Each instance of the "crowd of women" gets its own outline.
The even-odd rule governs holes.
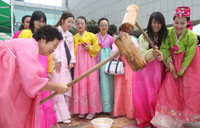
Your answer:
[[[115,117],[125,116],[130,119],[136,119],[138,126],[142,128],[151,128],[155,127],[162,128],[181,128],[185,122],[195,122],[200,121],[200,104],[197,99],[200,99],[200,81],[198,78],[200,74],[199,62],[200,60],[200,54],[197,35],[187,28],[188,23],[190,23],[190,7],[177,7],[173,19],[173,27],[166,28],[165,18],[161,12],[153,12],[150,17],[147,28],[146,33],[156,47],[156,49],[152,49],[142,34],[138,39],[130,35],[132,41],[146,61],[146,67],[138,72],[133,71],[123,56],[119,55],[116,59],[121,60],[124,64],[124,74],[115,76],[104,73],[105,66],[92,73],[71,87],[67,87],[66,85],[91,68],[106,59],[118,49],[114,43],[115,39],[108,34],[109,20],[106,18],[99,19],[98,24],[99,33],[94,34],[86,30],[87,22],[85,17],[81,16],[76,18],[69,12],[64,12],[57,23],[54,27],[46,25],[47,20],[45,14],[40,11],[34,11],[31,16],[24,16],[22,19],[22,26],[18,32],[16,32],[13,38],[19,38],[0,43],[0,79],[1,83],[0,90],[0,127],[9,128],[14,126],[18,128],[42,128],[59,127],[58,123],[71,123],[71,114],[78,114],[79,118],[93,119],[99,112],[107,113]],[[50,100],[40,106],[39,101],[50,95],[52,91],[57,91],[59,94]],[[73,36],[69,31],[73,25],[75,19],[77,33]],[[120,33],[125,33],[120,28]]]

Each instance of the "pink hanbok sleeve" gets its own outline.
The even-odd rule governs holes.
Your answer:
[[[17,31],[13,36],[13,38],[18,38],[18,37],[21,32],[21,30]]]
[[[113,43],[111,53],[110,55],[112,55],[116,52],[119,51],[116,45],[114,44],[116,43]],[[119,56],[118,56],[113,59],[117,60],[119,59]]]
[[[38,95],[41,89],[45,86],[48,81],[48,79],[47,78],[43,78],[44,70],[44,69],[40,63],[39,64],[38,57],[39,53],[38,46],[37,42],[33,39],[19,39],[21,40],[19,41],[17,41],[23,45],[13,45],[15,46],[15,50],[17,62],[19,70],[20,80],[22,85],[25,92],[29,97],[34,98]]]
[[[111,36],[110,35],[111,39],[111,45],[110,43],[111,47],[112,48],[113,43],[114,45],[115,39]]]

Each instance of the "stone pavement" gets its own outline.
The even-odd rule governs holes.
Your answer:
[[[127,117],[123,117],[115,118],[109,116],[111,115],[107,114],[99,114],[94,118],[102,117],[106,117],[111,118],[115,121],[114,122],[111,128],[140,128],[137,125],[135,120],[131,120],[126,118]],[[69,124],[66,124],[60,123],[61,128],[94,128],[90,122],[92,120],[82,119],[78,118],[78,115],[72,115],[72,119],[70,120],[73,121]],[[196,123],[190,123],[184,124],[184,128],[200,128],[200,122]]]
[[[128,119],[125,117],[114,118],[109,116],[111,115],[107,114],[99,114],[94,118],[102,117],[106,117],[111,118],[115,121],[114,122],[111,128],[138,128],[136,124],[136,122],[137,121]],[[72,118],[72,123],[68,124],[64,124],[62,123],[60,124],[61,128],[93,128],[92,124],[91,123],[90,124],[91,120],[84,119],[80,119],[79,120],[78,115],[73,115]]]

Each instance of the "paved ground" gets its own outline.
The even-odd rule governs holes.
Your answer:
[[[115,121],[114,122],[112,126],[112,128],[137,128],[136,125],[137,127],[135,120],[130,120],[125,117],[114,118],[112,117],[108,114],[98,114],[96,117],[96,118],[101,117],[106,117],[111,118]],[[84,119],[80,119],[79,120],[78,115],[73,115],[72,118],[72,123],[68,124],[60,124],[61,128],[93,128],[92,124],[91,123],[90,124],[91,120]],[[129,125],[135,125],[135,127],[126,127]]]
[[[111,118],[115,121],[114,122],[111,128],[138,128],[135,120],[130,120],[125,117],[113,118],[111,117],[107,114],[99,114],[95,117],[106,117]],[[91,120],[84,119],[80,119],[79,120],[78,115],[73,115],[72,118],[72,123],[68,124],[60,124],[61,128],[94,128],[90,122]],[[200,122],[198,123],[190,123],[184,124],[184,128],[200,128]]]

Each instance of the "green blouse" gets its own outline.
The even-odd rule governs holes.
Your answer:
[[[163,53],[165,62],[166,62],[171,58],[170,51],[170,50],[175,44],[178,46],[179,50],[174,52],[175,54],[180,53],[184,51],[185,51],[184,57],[182,63],[181,69],[178,73],[178,75],[182,75],[187,68],[188,66],[191,62],[195,54],[197,43],[197,36],[191,30],[187,29],[185,29],[184,33],[177,44],[176,44],[177,40],[175,35],[175,31],[174,27],[170,27],[169,29],[168,27],[168,35],[165,41],[161,44],[160,51]]]

